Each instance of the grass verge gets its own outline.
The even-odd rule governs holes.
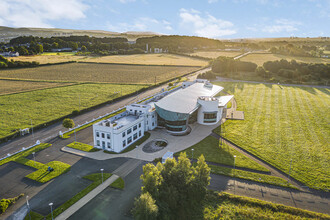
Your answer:
[[[110,187],[116,188],[119,189],[124,189],[125,185],[125,184],[124,180],[120,177],[119,178],[115,180],[111,185],[110,183]]]
[[[235,166],[238,167],[247,168],[260,171],[269,172],[269,170],[243,154],[225,144],[221,145],[219,140],[212,136],[209,136],[204,139],[198,143],[187,149],[181,152],[186,152],[186,154],[192,156],[192,149],[194,149],[194,158],[198,158],[202,153],[204,156],[206,161],[232,166],[234,166],[234,154],[236,157],[235,162]],[[179,156],[180,152],[177,152],[174,156]]]
[[[77,142],[73,142],[67,145],[67,147],[73,148],[79,150],[87,152],[95,152],[101,150],[96,148],[93,147],[93,146],[83,143]]]
[[[113,154],[120,154],[128,152],[135,149],[137,145],[141,145],[144,142],[149,138],[151,134],[149,132],[145,132],[143,137],[138,140],[128,147],[123,150],[122,152],[118,153],[104,150],[104,153]]]
[[[204,219],[208,220],[215,219],[276,219],[280,220],[295,219],[329,219],[330,217],[329,215],[314,212],[273,203],[251,198],[240,196],[233,195],[228,193],[220,192],[208,191],[206,198],[206,202],[204,210]]]

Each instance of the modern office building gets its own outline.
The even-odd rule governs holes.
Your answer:
[[[167,132],[176,135],[183,135],[189,133],[189,124],[198,123],[204,125],[213,125],[219,122],[226,114],[225,110],[227,104],[234,96],[215,96],[223,90],[223,87],[214,85],[205,80],[196,80],[193,82],[184,82],[181,87],[171,91],[167,91],[158,95],[142,104],[134,104],[127,106],[125,112],[111,118],[104,120],[93,125],[94,143],[94,147],[110,151],[120,152],[143,136],[145,131],[152,130],[157,127],[161,127],[166,128]]]

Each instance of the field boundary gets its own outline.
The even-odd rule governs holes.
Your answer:
[[[164,65],[158,64],[138,64],[122,63],[112,63],[96,62],[91,62],[83,61],[79,62],[79,61],[75,63],[81,64],[79,63],[86,64],[98,64],[115,65],[121,65],[138,66],[148,66],[165,67],[163,66],[168,67],[194,67],[198,68],[199,67],[204,67],[199,65],[194,66],[190,65],[172,65],[162,64]]]

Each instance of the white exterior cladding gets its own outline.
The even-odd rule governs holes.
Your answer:
[[[200,107],[198,110],[197,117],[197,121],[199,124],[208,125],[212,125],[218,123],[222,118],[223,107],[219,107],[219,101],[217,98],[213,97],[199,97],[197,101],[200,105]]]
[[[111,118],[102,121],[93,125],[94,147],[100,149],[117,152],[117,153],[122,151],[133,143],[139,139],[144,136],[144,132],[150,130],[154,129],[157,125],[157,119],[156,114],[154,110],[151,105],[144,105],[134,104],[126,107],[125,112]]]

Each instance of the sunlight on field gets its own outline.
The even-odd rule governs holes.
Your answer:
[[[102,56],[75,56],[69,52],[60,52],[58,56],[56,52],[52,53],[45,53],[42,55],[13,57],[13,60],[18,61],[36,61],[41,64],[52,63],[66,62],[70,61],[85,62],[113,63],[128,64],[135,64],[158,65],[176,65],[199,66],[204,66],[208,64],[208,62],[203,60],[181,56],[169,54],[146,54],[124,55]]]
[[[330,59],[325,58],[309,57],[303,57],[289,56],[277,54],[262,54],[258,53],[258,54],[253,53],[243,57],[243,58],[239,59],[242,61],[246,61],[255,63],[260,66],[262,66],[264,62],[285,59],[289,61],[293,60],[293,59],[297,61],[298,62],[317,63],[330,63]]]
[[[191,53],[188,55],[195,56],[199,56],[209,58],[216,58],[220,56],[233,57],[235,57],[241,54],[242,54],[242,52],[238,52],[222,51],[200,51],[198,52]]]
[[[329,179],[330,145],[330,90],[310,87],[293,87],[277,85],[251,84],[245,83],[218,83],[223,86],[229,93],[234,94],[237,101],[238,109],[244,111],[245,121],[230,120],[225,123],[225,132],[224,136],[241,147],[256,155],[277,167],[287,173],[289,173],[291,158],[292,164],[291,175],[298,180],[311,187],[317,188],[330,189],[330,183]]]
[[[187,67],[165,66],[155,66],[133,65],[109,64],[97,64],[75,63],[68,64],[45,66],[35,68],[13,69],[0,71],[0,77],[8,78],[21,79],[48,80],[74,82],[102,82],[113,83],[136,84],[154,84],[155,82],[159,83],[191,72],[198,69],[198,67]]]

